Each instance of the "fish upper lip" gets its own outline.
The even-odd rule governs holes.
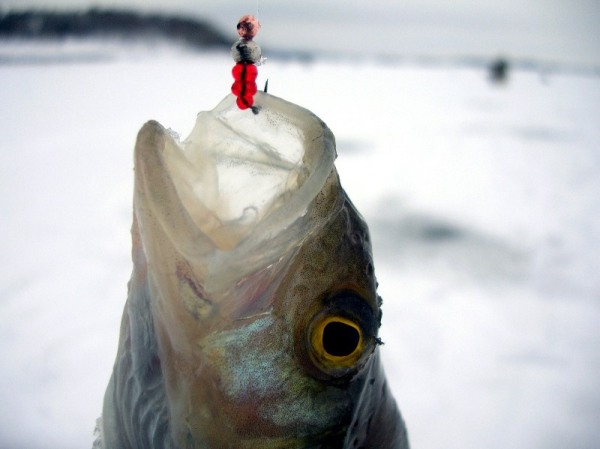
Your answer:
[[[333,135],[324,123],[309,111],[273,96],[259,92],[255,98],[262,111],[257,115],[236,109],[234,96],[229,95],[212,111],[199,113],[197,125],[181,146],[158,122],[148,122],[140,131],[135,156],[136,178],[136,210],[151,215],[160,225],[161,231],[177,252],[193,264],[205,264],[205,269],[196,270],[204,273],[208,279],[215,273],[230,278],[220,280],[229,284],[280,259],[282,254],[298,244],[313,224],[299,223],[331,173],[336,155]],[[270,170],[279,172],[273,198],[265,200],[260,196],[269,194],[269,181],[261,191],[250,173],[246,175],[247,184],[239,188],[240,200],[222,197],[219,176],[227,176],[223,183],[235,182],[235,170],[226,172],[245,157],[250,170]],[[290,156],[279,150],[287,143],[295,148]],[[253,190],[259,190],[259,197],[252,200]],[[226,163],[221,162],[228,152],[231,157]],[[235,210],[227,210],[227,206],[233,204]],[[209,148],[202,155],[202,146]]]

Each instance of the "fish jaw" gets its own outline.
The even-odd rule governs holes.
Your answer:
[[[344,447],[354,423],[374,415],[379,402],[361,400],[372,373],[380,373],[377,351],[380,310],[367,227],[341,187],[334,165],[335,141],[327,126],[309,111],[266,94],[257,93],[256,102],[261,109],[258,115],[238,110],[230,95],[213,111],[200,114],[190,137],[182,143],[156,122],[148,122],[139,132],[135,153],[134,227],[133,232],[134,276],[147,292],[168,405],[170,432],[179,447],[296,448],[317,447]],[[322,316],[339,314],[359,320],[365,347],[350,365],[335,366],[310,352],[310,333]],[[239,162],[238,145],[253,156],[249,164],[255,174],[265,167],[280,174],[262,184],[257,202],[249,198],[241,182],[242,200],[227,204],[230,193],[226,184],[235,179],[223,157]],[[290,144],[291,156],[276,150]]]
[[[279,261],[282,255],[298,245],[314,224],[305,218],[308,208],[331,174],[336,154],[333,134],[320,119],[305,109],[264,93],[257,93],[257,106],[263,110],[257,115],[237,109],[233,95],[229,95],[212,111],[199,113],[196,125],[188,138],[181,144],[174,135],[156,122],[148,122],[139,132],[135,154],[135,213],[140,224],[141,237],[150,265],[155,261],[164,268],[163,254],[168,246],[188,261],[191,270],[205,291],[213,297],[222,297],[241,279]]]

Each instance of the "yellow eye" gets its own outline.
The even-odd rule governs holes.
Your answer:
[[[326,368],[345,368],[352,367],[361,356],[364,350],[365,344],[363,333],[359,325],[352,321],[344,317],[338,316],[326,316],[314,324],[311,335],[311,343],[314,355],[318,362]]]
[[[314,303],[314,307],[319,309],[316,314],[307,316],[308,322],[299,320],[296,330],[297,354],[302,362],[303,366],[312,377],[326,382],[343,383],[352,379],[365,365],[371,357],[380,341],[377,336],[380,320],[380,311],[375,300],[369,301],[352,290],[341,290],[334,294]]]

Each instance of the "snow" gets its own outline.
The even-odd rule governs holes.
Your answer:
[[[600,276],[596,273],[600,260],[600,77],[513,70],[506,85],[491,84],[483,70],[457,66],[384,65],[371,62],[284,62],[271,59],[259,71],[259,87],[269,78],[269,92],[306,107],[324,119],[337,137],[337,165],[344,187],[369,224],[373,235],[376,270],[384,303],[383,356],[391,386],[406,419],[414,448],[592,448],[600,438]],[[185,136],[192,128],[198,111],[212,109],[229,92],[231,61],[228,55],[187,53],[166,49],[153,53],[136,50],[133,58],[111,50],[97,58],[50,58],[0,65],[0,209],[6,212],[0,223],[0,361],[0,448],[59,449],[91,447],[93,429],[115,356],[120,320],[129,274],[133,144],[138,130],[147,119],[155,119]]]

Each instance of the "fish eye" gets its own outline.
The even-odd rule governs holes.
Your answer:
[[[346,295],[340,302],[334,300],[334,304],[327,304],[326,308],[312,318],[306,337],[305,353],[311,362],[307,367],[313,376],[326,381],[341,380],[349,378],[358,372],[370,357],[377,345],[377,322],[372,311],[362,299],[355,297],[349,301]]]
[[[299,321],[298,331],[304,338],[298,338],[296,348],[305,368],[313,377],[328,382],[344,382],[354,376],[367,362],[375,350],[379,341],[377,335],[380,321],[377,306],[352,290],[343,290],[326,297],[315,303],[315,308],[320,309],[313,315],[308,317],[308,322]]]
[[[313,330],[311,341],[313,349],[316,353],[318,357],[325,361],[340,365],[352,364],[359,355],[364,344],[363,335],[359,325],[348,319],[340,316],[329,316],[319,321]]]

